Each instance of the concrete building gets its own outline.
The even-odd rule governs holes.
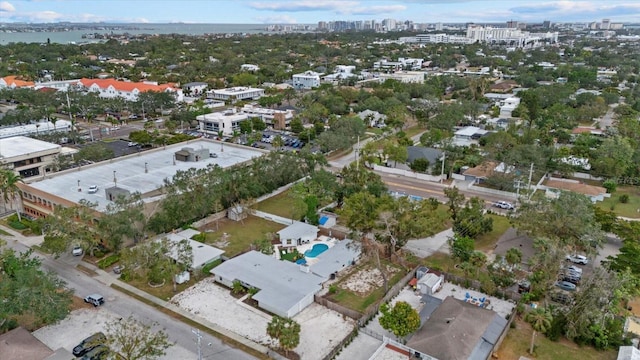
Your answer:
[[[275,129],[284,129],[289,126],[291,121],[296,113],[292,109],[284,110],[279,110],[260,107],[252,104],[245,104],[240,110],[244,113],[251,117],[258,117],[269,126],[273,127]]]
[[[515,28],[500,28],[488,27],[472,24],[467,29],[466,38],[472,43],[476,42],[494,44],[502,44],[509,46],[520,48],[533,48],[541,45],[544,43],[558,43],[558,32],[535,33],[531,33]]]
[[[7,138],[17,136],[38,135],[53,132],[69,132],[72,128],[72,122],[65,120],[58,120],[54,123],[47,121],[43,121],[25,125],[12,126],[6,127],[0,127],[0,138]]]
[[[426,73],[417,71],[397,71],[393,73],[380,73],[379,76],[380,82],[383,82],[389,79],[399,81],[403,83],[424,83]]]
[[[182,86],[183,92],[192,96],[199,96],[206,92],[208,85],[207,83],[203,82],[189,82],[191,83],[187,83]]]
[[[247,87],[234,87],[230,88],[222,89],[217,89],[211,90],[207,92],[207,98],[217,100],[228,101],[233,103],[240,100],[255,100],[265,95],[264,89]]]
[[[238,164],[250,162],[253,158],[261,156],[266,152],[258,149],[237,146],[225,143],[223,150],[220,142],[204,139],[198,139],[142,152],[90,165],[27,179],[18,185],[22,193],[22,201],[24,212],[36,217],[43,217],[51,213],[56,205],[68,207],[76,205],[83,199],[96,203],[96,212],[103,212],[116,196],[125,196],[139,191],[144,202],[150,207],[163,197],[161,190],[166,179],[170,179],[179,171],[186,171],[190,169],[204,169],[215,164],[225,169]],[[211,153],[217,153],[217,157],[204,156],[192,161],[179,161],[175,153],[186,147],[200,151],[204,149]],[[99,190],[95,192],[88,192],[90,186],[96,186]]]
[[[221,134],[224,136],[232,136],[236,131],[240,131],[240,123],[249,119],[249,114],[234,109],[229,109],[222,112],[216,112],[197,116],[196,119],[199,125],[199,130],[207,134],[218,136]]]
[[[311,89],[320,86],[320,77],[324,74],[311,71],[306,71],[306,72],[292,75],[293,87],[297,89]]]
[[[21,136],[0,139],[0,163],[2,167],[12,170],[24,179],[40,175],[43,175],[53,171],[52,166],[54,161],[62,152],[62,146],[43,141]]]

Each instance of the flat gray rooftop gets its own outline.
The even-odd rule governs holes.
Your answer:
[[[266,152],[247,147],[235,146],[225,143],[223,152],[221,152],[221,143],[205,139],[198,139],[143,152],[90,165],[68,170],[41,178],[29,183],[29,186],[77,203],[82,199],[98,203],[97,210],[104,211],[109,202],[106,198],[105,189],[114,186],[114,171],[117,182],[117,187],[133,192],[144,194],[151,192],[163,186],[165,179],[170,179],[180,170],[185,171],[191,168],[202,169],[210,165],[215,164],[225,168],[262,156]],[[209,148],[210,153],[216,153],[218,158],[208,158],[195,162],[174,161],[174,153],[186,146],[194,149]],[[97,185],[99,189],[98,193],[90,194],[87,191],[90,185]],[[80,191],[78,191],[78,181],[80,181]],[[145,164],[148,171],[145,173]]]
[[[55,144],[23,136],[13,136],[15,137],[0,138],[0,158],[9,158],[26,155],[32,153],[51,150],[60,149],[60,145]]]

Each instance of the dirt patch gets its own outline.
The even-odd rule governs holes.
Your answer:
[[[362,295],[368,294],[375,289],[382,287],[384,284],[381,272],[378,268],[368,267],[368,266],[361,269],[339,285],[343,289]],[[387,278],[392,277],[399,269],[386,265]]]

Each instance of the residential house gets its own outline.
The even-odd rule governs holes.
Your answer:
[[[520,267],[524,268],[528,267],[529,260],[536,252],[533,246],[533,239],[525,234],[519,232],[513,228],[509,228],[500,237],[493,251],[494,254],[498,255],[505,256],[509,249],[516,248],[520,250],[522,255]]]
[[[293,87],[297,89],[311,89],[320,86],[320,76],[324,74],[312,71],[306,71],[306,72],[292,75]]]
[[[192,96],[199,96],[206,92],[208,85],[206,82],[191,82],[184,84],[182,87],[184,93],[189,95]]]
[[[78,81],[78,85],[89,91],[96,92],[100,97],[107,98],[112,98],[119,97],[129,101],[136,101],[140,93],[151,91],[158,92],[168,92],[175,95],[176,101],[180,102],[183,101],[183,96],[182,89],[177,88],[172,84],[158,84],[154,82],[135,82],[121,81],[110,79],[91,79],[83,78]]]
[[[354,265],[359,258],[361,253],[361,247],[359,242],[355,242],[349,239],[338,241],[332,246],[314,258],[316,260],[309,267],[309,271],[325,281],[335,279],[338,273],[348,268],[349,266]],[[306,270],[304,267],[300,270]]]
[[[362,119],[365,124],[370,127],[374,127],[383,128],[385,125],[385,121],[387,116],[378,112],[367,109],[356,114],[361,119]]]
[[[519,86],[516,81],[512,80],[503,80],[490,85],[489,90],[490,92],[495,93],[505,94],[510,93],[515,88]]]
[[[282,247],[291,247],[310,242],[317,239],[319,228],[316,226],[301,222],[297,221],[276,233],[279,235]]]
[[[215,281],[229,287],[233,287],[234,282],[238,281],[247,288],[253,288],[259,291],[252,297],[262,309],[282,317],[292,317],[314,302],[314,295],[321,290],[324,279],[308,271],[308,267],[287,261],[283,261],[257,251],[250,251],[226,261],[209,271],[214,277]]]
[[[35,87],[35,83],[31,81],[22,80],[17,76],[13,75],[11,76],[7,76],[0,78],[0,88],[9,88],[13,89],[18,88],[31,88]]]
[[[507,328],[508,322],[505,318],[494,311],[448,296],[435,309],[431,314],[427,316],[421,327],[406,343],[406,347],[412,349],[412,354],[418,358],[453,359],[489,359],[494,351],[500,337]]]
[[[205,114],[196,116],[196,120],[198,121],[200,131],[211,135],[218,136],[221,134],[224,136],[232,136],[236,132],[240,132],[240,123],[249,119],[249,115],[233,108],[224,111]]]
[[[504,100],[500,101],[499,105],[500,107],[500,118],[511,118],[512,116],[512,112],[519,106],[520,102],[520,98],[516,97],[511,97]]]
[[[438,149],[420,146],[408,146],[407,149],[408,156],[407,161],[408,164],[412,164],[415,160],[420,159],[426,159],[429,164],[429,168],[427,169],[427,173],[431,173],[431,169],[437,168],[441,162],[443,157],[443,152]]]
[[[557,198],[562,191],[568,191],[578,193],[589,197],[592,202],[603,201],[605,197],[609,197],[611,196],[604,187],[589,185],[576,180],[568,179],[551,178],[545,181],[544,181],[541,187],[545,190],[545,195],[550,198]]]
[[[322,80],[329,82],[333,82],[346,79],[357,75],[353,73],[356,71],[356,66],[350,65],[349,66],[345,65],[337,65],[335,69],[334,68],[334,73],[324,76]]]
[[[453,143],[457,146],[468,146],[472,144],[477,142],[477,140],[488,133],[489,131],[472,126],[468,126],[457,130],[454,134]]]
[[[260,70],[260,68],[258,65],[252,64],[243,64],[239,67],[241,71],[256,72]]]
[[[237,101],[246,100],[256,100],[265,95],[265,90],[260,88],[244,87],[231,87],[233,88],[220,89],[216,89],[207,91],[207,98],[217,100],[228,101],[233,103]]]
[[[477,184],[485,181],[489,177],[496,173],[509,174],[514,170],[514,166],[506,166],[504,162],[499,163],[491,161],[487,161],[475,167],[464,170],[462,174],[465,178],[465,181],[469,181]]]
[[[177,244],[182,241],[186,241],[190,247],[192,252],[190,270],[198,270],[211,263],[220,259],[225,251],[192,239],[196,235],[201,234],[198,230],[189,229],[176,233],[171,233],[161,237],[160,238],[166,237],[172,246],[170,252],[165,255],[176,261],[180,261]]]

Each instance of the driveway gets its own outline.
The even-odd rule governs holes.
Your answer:
[[[440,252],[449,253],[449,248],[447,242],[449,238],[453,237],[453,229],[448,229],[433,236],[421,239],[409,240],[403,248],[411,252],[415,255],[421,258],[424,258],[429,256],[436,252]]]

